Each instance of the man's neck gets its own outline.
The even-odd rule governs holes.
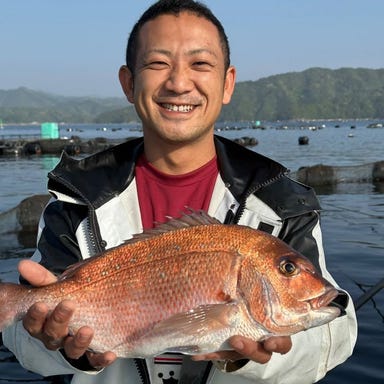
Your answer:
[[[213,137],[192,143],[164,143],[158,144],[148,142],[144,137],[144,149],[147,160],[150,164],[161,172],[173,175],[179,175],[191,172],[201,167],[206,164],[215,157],[216,153]]]

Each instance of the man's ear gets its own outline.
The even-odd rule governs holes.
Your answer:
[[[231,66],[227,69],[224,86],[223,103],[223,104],[227,104],[230,102],[232,95],[234,91],[236,79],[236,71],[235,67]]]
[[[119,72],[119,78],[122,89],[127,98],[130,103],[134,103],[134,86],[133,75],[129,68],[124,65],[120,67]]]

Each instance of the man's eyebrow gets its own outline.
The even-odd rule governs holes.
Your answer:
[[[200,48],[198,49],[194,49],[188,52],[189,55],[193,55],[197,54],[206,53],[215,57],[217,56],[215,52],[207,48]]]
[[[199,54],[206,53],[216,58],[217,56],[215,52],[207,48],[196,48],[198,49],[193,49],[186,52],[186,55],[191,56]],[[164,55],[170,57],[172,56],[172,52],[168,50],[159,48],[160,49],[154,48],[144,53],[143,57],[146,58],[152,54],[156,54],[156,53]]]
[[[171,56],[171,52],[167,50],[163,49],[158,49],[154,48],[156,49],[151,49],[147,51],[143,54],[143,57],[146,58],[152,54],[156,54],[157,53],[162,54],[167,56]]]

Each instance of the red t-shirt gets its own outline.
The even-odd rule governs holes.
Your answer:
[[[143,225],[143,229],[153,228],[155,224],[167,221],[167,217],[178,218],[188,208],[196,210],[201,209],[207,211],[209,206],[218,173],[218,166],[216,157],[203,166],[191,172],[181,175],[172,175],[166,174],[154,168],[146,159],[143,154],[137,162],[135,170],[136,174],[136,180],[141,216]]]

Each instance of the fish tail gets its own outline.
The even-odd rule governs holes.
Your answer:
[[[27,289],[23,286],[11,283],[0,283],[0,332],[21,318],[24,314],[20,313],[20,303],[23,291]]]

